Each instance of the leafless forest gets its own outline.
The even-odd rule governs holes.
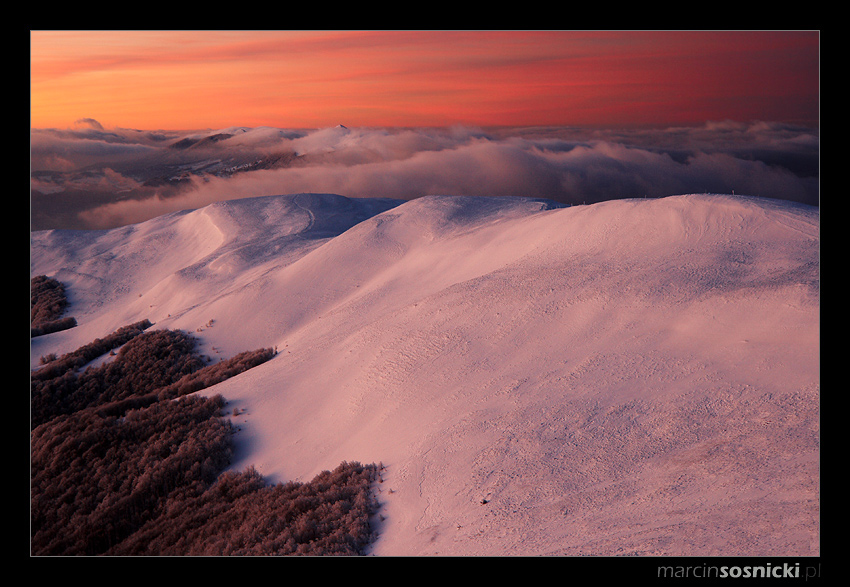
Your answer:
[[[345,461],[332,471],[324,471],[308,483],[268,484],[253,467],[241,472],[225,471],[232,457],[234,427],[226,413],[226,400],[219,395],[210,397],[193,394],[273,358],[273,349],[252,350],[214,364],[196,352],[196,339],[183,331],[151,330],[152,323],[144,321],[123,328],[63,356],[42,357],[43,366],[31,374],[31,555],[358,555],[375,538],[369,519],[379,509],[370,487],[378,474],[378,466]],[[37,313],[49,322],[65,308],[61,285],[33,281],[33,326]],[[88,364],[107,353],[115,355],[96,367]],[[37,291],[45,292],[47,298],[38,300]]]

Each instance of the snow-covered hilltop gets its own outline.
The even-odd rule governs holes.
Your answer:
[[[258,347],[278,347],[274,359],[203,392],[220,393],[240,409],[237,470],[253,464],[269,481],[304,480],[345,460],[384,463],[380,535],[371,552],[377,555],[819,555],[819,213],[817,208],[769,199],[711,195],[625,200],[569,207],[538,199],[431,196],[409,201],[301,194],[227,201],[107,231],[47,231],[31,233],[31,275],[53,276],[65,285],[76,328],[32,339],[31,364],[48,352],[64,353],[129,323],[148,318],[158,327],[192,331],[210,356],[228,357]]]

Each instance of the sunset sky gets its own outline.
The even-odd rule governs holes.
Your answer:
[[[316,128],[343,124],[347,126],[556,125],[625,127],[700,124],[710,120],[794,122],[817,127],[819,114],[819,32],[533,31],[126,31],[31,31],[31,127],[36,128],[68,128],[81,119],[94,119],[105,127],[145,129],[197,129],[236,126],[294,128]]]

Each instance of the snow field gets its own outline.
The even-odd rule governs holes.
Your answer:
[[[149,317],[158,327],[195,331],[204,351],[215,358],[261,347],[278,347],[276,358],[212,389],[240,409],[237,468],[253,465],[271,481],[306,480],[344,460],[383,463],[381,534],[371,553],[377,555],[810,555],[819,553],[819,218],[817,209],[769,200],[719,195],[686,195],[653,200],[623,200],[570,208],[530,199],[431,197],[410,201],[350,199],[326,193],[228,201],[118,229],[93,233],[48,231],[32,235],[31,274],[49,274],[67,285],[77,328],[32,340],[31,362],[47,352],[65,352],[131,322]]]

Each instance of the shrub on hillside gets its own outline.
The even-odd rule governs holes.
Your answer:
[[[265,348],[252,351],[245,351],[231,358],[212,365],[207,365],[182,377],[177,381],[162,388],[158,393],[161,398],[182,396],[209,387],[254,367],[272,358],[275,352],[271,349]]]
[[[35,325],[54,320],[61,316],[68,305],[64,285],[55,279],[42,275],[31,278],[31,323]]]
[[[147,394],[174,383],[184,377],[204,367],[205,363],[195,352],[196,340],[187,333],[177,330],[154,330],[139,335],[122,346],[114,359],[98,367],[89,367],[79,375],[80,390],[89,400],[87,405],[102,404],[135,396]]]
[[[77,324],[75,317],[66,317],[53,321],[42,323],[39,327],[31,326],[31,338],[69,329],[75,327]]]
[[[98,339],[47,364],[31,374],[31,426],[41,424],[58,415],[71,413],[82,408],[123,398],[131,394],[142,395],[153,391],[157,387],[156,382],[173,375],[175,368],[183,375],[187,362],[199,367],[202,363],[199,358],[191,359],[191,344],[181,332],[168,335],[151,335],[133,343],[151,324],[147,319],[121,328],[103,339]],[[89,368],[81,373],[76,372],[93,360],[124,344],[115,360],[98,368]],[[166,365],[169,359],[178,365]],[[166,348],[157,348],[166,342]],[[174,382],[169,380],[162,384]]]
[[[225,403],[221,397],[208,398],[193,396],[177,402],[158,402],[139,410],[132,410],[121,416],[102,416],[90,408],[58,417],[33,429],[31,445],[31,548],[34,555],[91,555],[102,554],[131,535],[146,522],[160,515],[169,496],[182,493],[198,496],[213,482],[230,457],[230,429],[228,421],[213,417]]]
[[[210,488],[197,498],[188,494],[168,500],[164,515],[152,520],[128,539],[111,549],[109,554],[124,555],[143,555],[147,554],[220,556],[227,555],[359,555],[374,537],[368,520],[378,509],[370,488],[375,474],[375,466],[344,462],[332,472],[325,471],[306,484],[292,482],[267,486],[260,475],[252,468],[240,473],[223,473]]]
[[[72,317],[61,318],[68,305],[64,284],[45,275],[41,275],[31,278],[31,337],[37,336],[70,328],[76,326],[76,320]]]
[[[267,486],[256,471],[222,473],[231,460],[233,426],[220,414],[225,403],[221,396],[205,397],[190,394],[260,364],[275,355],[270,348],[247,352],[215,365],[204,366],[191,337],[180,331],[143,332],[151,324],[145,321],[120,330],[49,363],[33,374],[31,456],[31,553],[35,555],[292,554],[358,555],[373,538],[368,519],[378,509],[370,487],[376,473],[374,465],[344,463],[333,472],[325,471],[308,484],[291,483]],[[117,346],[124,344],[112,362],[78,372],[87,362]]]
[[[99,338],[75,350],[49,362],[45,366],[31,374],[31,378],[35,380],[49,380],[71,370],[77,369],[108,352],[122,345],[152,326],[150,320],[143,320],[120,328],[103,339]]]

